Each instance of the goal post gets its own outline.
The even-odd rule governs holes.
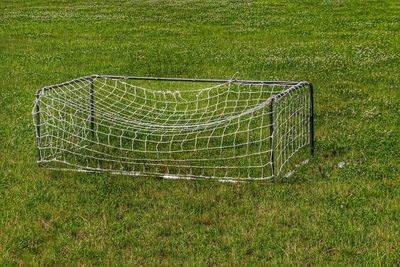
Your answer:
[[[52,169],[87,171],[102,171],[114,173],[149,176],[160,176],[164,178],[214,178],[222,180],[263,180],[279,176],[284,172],[308,157],[303,148],[309,145],[312,156],[314,152],[313,85],[306,82],[171,78],[94,75],[43,88],[37,91],[33,115],[36,132],[38,152],[38,162],[41,166]],[[204,83],[212,86],[204,88]]]

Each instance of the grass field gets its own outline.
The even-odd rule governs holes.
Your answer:
[[[4,1],[0,2],[0,97],[0,265],[84,265],[268,265],[371,265],[394,266],[400,263],[400,3],[396,0],[208,1],[61,1]],[[230,78],[236,71],[241,79],[286,80],[307,80],[315,84],[316,157],[287,179],[265,183],[224,183],[209,181],[160,180],[152,178],[50,171],[36,167],[36,143],[31,114],[35,91],[41,87],[93,74],[204,78]],[[337,166],[340,162],[346,163],[342,169]]]

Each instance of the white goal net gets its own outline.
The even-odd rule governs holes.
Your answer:
[[[89,76],[65,83],[40,89],[37,93],[33,115],[37,134],[39,161],[40,165],[53,169],[68,169],[84,171],[107,171],[115,173],[138,175],[156,175],[166,178],[212,178],[234,180],[256,179],[261,180],[279,175],[292,157],[304,147],[312,143],[313,136],[312,115],[312,87],[310,83],[246,81],[225,81],[209,80],[150,78],[107,76]],[[153,86],[162,83],[169,85],[179,83],[185,85],[183,89],[147,89],[142,85],[138,85],[142,79],[153,79]],[[215,82],[211,87],[199,89],[195,88],[199,81]]]

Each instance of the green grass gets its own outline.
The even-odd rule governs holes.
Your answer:
[[[0,6],[0,75],[0,265],[164,265],[262,265],[269,264],[292,265],[400,265],[400,23],[400,6],[397,0],[207,1],[185,1],[80,1],[1,1]],[[256,183],[236,184],[207,181],[171,181],[152,178],[50,171],[36,167],[36,144],[31,114],[35,90],[44,86],[92,74],[209,78],[230,78],[237,70],[241,79],[308,80],[315,84],[316,134],[316,157],[288,179],[264,184]],[[338,168],[338,162],[346,162],[345,168]]]

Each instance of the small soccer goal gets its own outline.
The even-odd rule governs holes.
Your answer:
[[[314,149],[313,102],[313,85],[308,82],[196,79],[138,77],[93,75],[37,90],[33,114],[37,140],[39,165],[52,169],[118,173],[145,176],[159,176],[165,178],[214,178],[222,180],[263,180],[279,176],[307,159]]]

